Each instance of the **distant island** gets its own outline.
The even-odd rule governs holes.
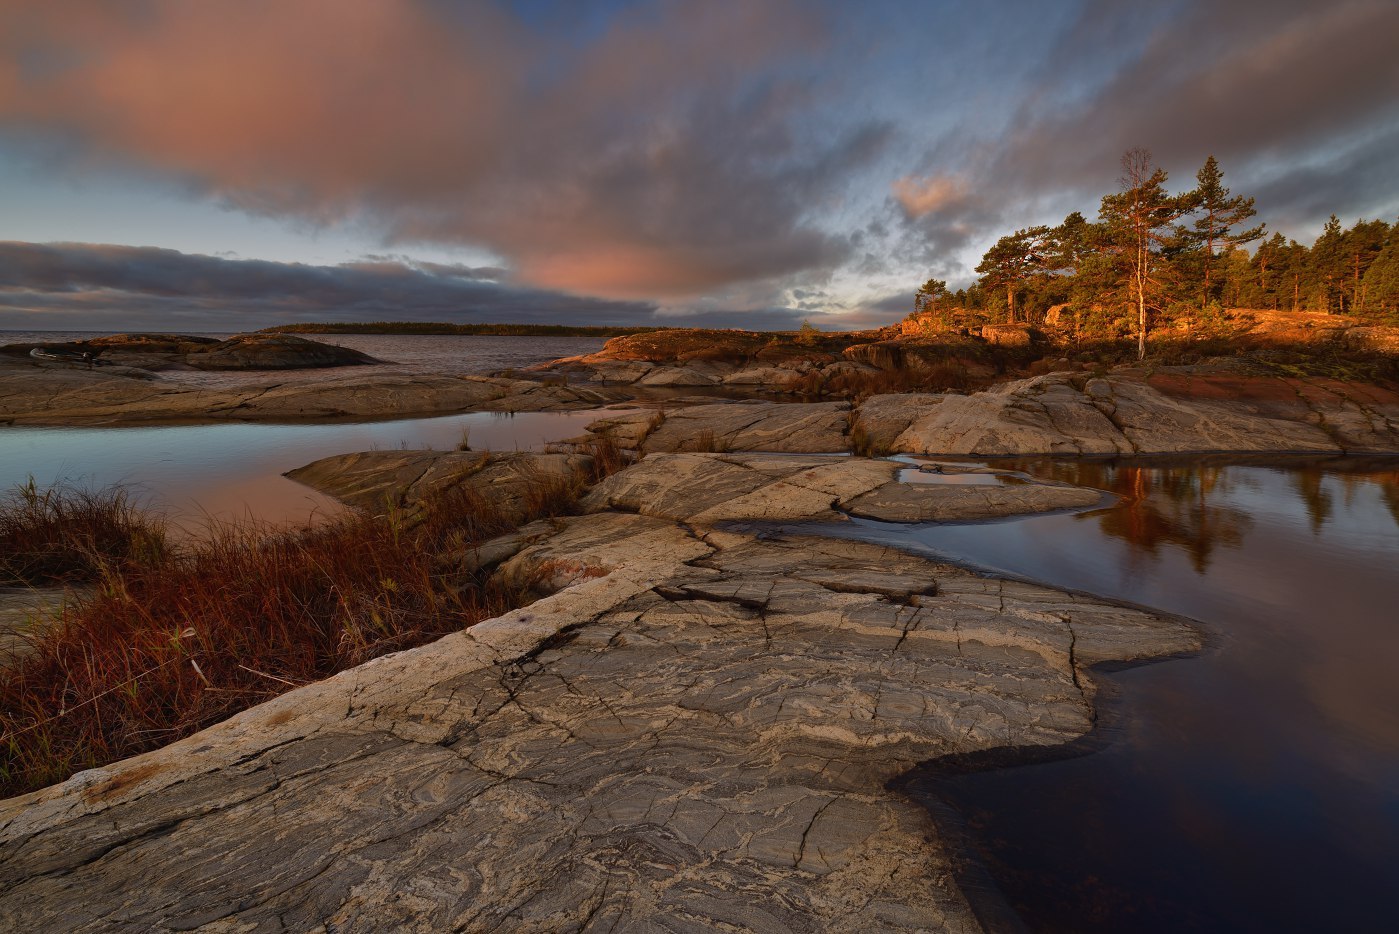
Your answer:
[[[381,322],[305,323],[281,325],[261,329],[260,333],[369,334],[465,335],[510,336],[546,336],[613,337],[667,330],[669,328],[652,326],[572,326],[547,324],[456,324],[437,322]]]

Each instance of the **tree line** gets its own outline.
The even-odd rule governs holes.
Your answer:
[[[404,335],[528,336],[571,336],[608,338],[669,329],[656,326],[594,326],[539,324],[458,324],[435,322],[380,321],[376,322],[341,322],[285,324],[261,329],[262,333],[365,334]]]
[[[980,277],[971,287],[952,293],[943,280],[929,279],[916,293],[915,314],[932,316],[950,324],[976,319],[1039,324],[1051,310],[1062,312],[1080,335],[1098,337],[1136,335],[1139,355],[1144,355],[1148,330],[1162,324],[1194,329],[1221,325],[1225,308],[1332,312],[1379,323],[1399,324],[1399,223],[1362,219],[1346,230],[1334,214],[1310,248],[1256,223],[1255,199],[1230,192],[1215,156],[1207,157],[1191,190],[1174,194],[1167,190],[1168,176],[1143,148],[1124,153],[1118,190],[1102,197],[1096,221],[1074,211],[1058,226],[1031,226],[1002,237],[987,251],[976,269]]]

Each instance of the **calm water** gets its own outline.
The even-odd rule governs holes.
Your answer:
[[[213,386],[224,386],[266,381],[270,378],[283,382],[324,378],[327,372],[342,375],[361,373],[407,372],[452,375],[483,374],[505,369],[521,368],[563,357],[591,353],[601,348],[604,341],[598,338],[562,337],[517,337],[438,335],[364,335],[310,334],[301,336],[323,343],[345,346],[362,351],[388,364],[337,368],[332,371],[320,370],[224,373],[182,372],[163,372],[161,377],[177,382]],[[34,332],[0,331],[0,344],[15,343],[61,342],[100,336],[98,332]],[[230,334],[203,334],[202,336],[226,337]]]
[[[1125,498],[1115,508],[991,523],[910,527],[860,521],[838,533],[930,550],[960,563],[1167,610],[1202,621],[1212,644],[1201,656],[1098,675],[1110,688],[1104,729],[1073,758],[960,775],[921,774],[910,787],[946,818],[948,804],[989,877],[988,920],[1015,929],[993,903],[1001,895],[1033,931],[1393,931],[1393,893],[1399,890],[1399,461],[1344,461],[1325,466],[1135,466],[1098,462],[1012,465],[1029,472],[1115,491]]]
[[[583,434],[585,425],[601,416],[594,410],[559,413],[475,413],[434,418],[360,423],[278,425],[243,423],[184,426],[116,428],[0,427],[0,489],[8,489],[32,476],[42,486],[62,481],[95,489],[112,484],[128,485],[145,501],[181,519],[252,517],[272,521],[302,521],[313,515],[338,509],[336,502],[280,475],[284,472],[328,455],[377,449],[422,448],[455,449],[466,432],[472,450],[527,450]]]

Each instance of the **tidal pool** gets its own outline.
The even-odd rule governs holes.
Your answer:
[[[983,570],[1132,602],[1199,620],[1210,644],[1200,656],[1099,673],[1101,727],[1064,758],[956,775],[928,768],[910,778],[906,790],[929,805],[975,855],[966,878],[992,928],[1046,931],[1392,931],[1394,892],[1399,891],[1399,460],[1338,460],[1268,466],[1208,463],[998,462],[994,465],[1108,490],[1122,497],[1113,508],[976,524],[900,526],[861,520],[823,527],[823,531],[917,549]]]
[[[311,424],[221,423],[208,425],[117,428],[83,428],[0,427],[0,490],[7,490],[32,478],[42,487],[61,482],[94,489],[118,483],[131,489],[140,499],[187,526],[212,518],[222,520],[246,518],[276,522],[299,522],[340,509],[338,502],[281,476],[284,472],[328,455],[377,449],[455,449],[465,438],[472,450],[529,450],[582,434],[586,425],[601,416],[597,410],[548,413],[474,413],[433,418],[359,423]]]

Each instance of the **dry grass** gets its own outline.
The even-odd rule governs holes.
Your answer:
[[[0,795],[16,794],[61,780],[70,774],[167,744],[294,687],[327,677],[378,655],[420,645],[528,602],[531,595],[478,571],[465,571],[447,556],[469,550],[516,525],[496,504],[466,485],[427,497],[412,514],[350,515],[298,530],[244,524],[216,526],[207,539],[177,551],[166,547],[139,561],[128,560],[129,548],[115,547],[109,555],[84,547],[84,573],[91,572],[97,584],[91,596],[71,603],[33,639],[32,650],[0,668]],[[613,443],[599,440],[586,470],[539,476],[529,489],[521,522],[572,512],[583,489],[627,461]],[[147,522],[118,490],[93,497],[92,503],[129,520],[122,528],[147,529]],[[73,501],[74,493],[49,495],[48,503]]]
[[[33,480],[0,496],[0,585],[44,586],[95,581],[109,566],[138,566],[160,561],[168,549],[165,524],[160,518],[141,511],[126,492],[119,489],[92,491],[62,488],[38,489]]]
[[[858,416],[852,412],[850,416],[848,442],[853,455],[865,457],[887,457],[893,450],[886,444],[880,441],[870,434]]]
[[[715,433],[713,429],[705,428],[696,433],[694,437],[683,444],[681,450],[698,453],[728,453],[731,449],[729,442]]]

